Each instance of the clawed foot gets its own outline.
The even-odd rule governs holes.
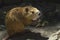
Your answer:
[[[2,40],[7,40],[9,37],[7,34]]]
[[[39,23],[35,26],[38,27],[43,27],[48,25],[48,21],[44,21],[43,23]]]

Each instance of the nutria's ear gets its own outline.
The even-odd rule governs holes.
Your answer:
[[[25,8],[25,11],[28,12],[30,10],[27,8]]]

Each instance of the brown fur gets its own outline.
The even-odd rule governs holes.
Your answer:
[[[32,20],[35,20],[40,16],[38,15],[40,11],[36,8],[31,6],[25,6],[23,7],[17,7],[10,10],[6,15],[5,22],[8,34],[10,35],[14,35],[13,34],[18,32],[22,32],[26,29],[23,28],[27,25],[28,25],[32,23]]]

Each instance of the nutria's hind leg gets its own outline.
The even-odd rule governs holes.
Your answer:
[[[6,35],[1,39],[3,40],[7,40],[11,37],[10,36],[14,35],[12,34],[14,33],[8,30]]]
[[[1,39],[3,40],[8,40],[9,36],[8,33],[6,36]]]

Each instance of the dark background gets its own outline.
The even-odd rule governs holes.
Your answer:
[[[12,8],[17,6],[20,6],[22,3],[29,3],[36,7],[42,11],[42,13],[44,13],[44,16],[46,16],[48,18],[45,14],[45,13],[47,14],[47,13],[52,12],[52,13],[56,11],[56,3],[59,3],[59,1],[58,0],[56,1],[56,0],[0,0],[0,19],[1,21],[0,21],[0,24],[4,24],[4,18],[7,11],[10,10]],[[49,14],[48,14],[49,15]],[[45,19],[46,19],[46,18]],[[51,18],[50,19],[51,19]]]
[[[43,2],[46,1],[44,2],[56,3],[60,3],[60,1],[58,0],[0,0],[0,7],[3,6],[8,5],[19,4],[23,2]]]

